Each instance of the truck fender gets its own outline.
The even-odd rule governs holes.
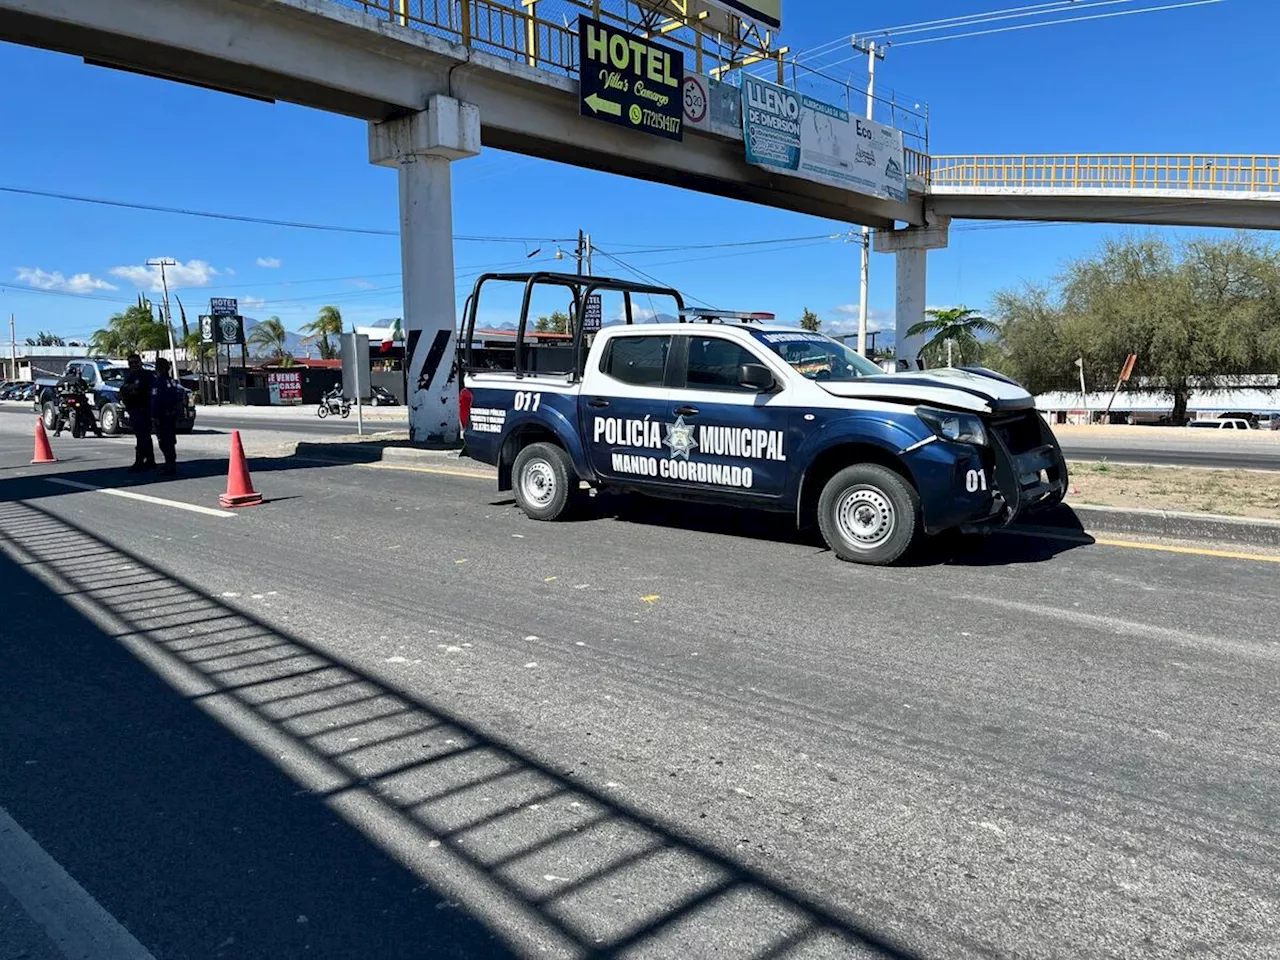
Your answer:
[[[811,436],[798,453],[797,460],[805,466],[796,472],[786,496],[795,504],[797,523],[801,528],[807,526],[809,516],[826,481],[840,469],[853,463],[867,462],[880,464],[900,474],[918,490],[919,482],[904,451],[922,439],[921,433],[928,430],[912,415],[919,428],[891,419],[860,417],[852,421],[835,421],[824,425]]]

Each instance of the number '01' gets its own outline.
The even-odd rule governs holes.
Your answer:
[[[536,411],[540,408],[541,393],[532,392],[516,391],[514,401],[514,408],[518,411]]]

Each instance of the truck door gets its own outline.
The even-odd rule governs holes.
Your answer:
[[[718,335],[715,331],[680,337],[685,342],[676,349],[685,362],[676,375],[668,415],[680,443],[667,451],[672,462],[665,467],[672,481],[695,487],[731,490],[745,495],[773,498],[781,497],[786,489],[788,473],[787,444],[790,417],[785,390],[766,393],[740,383],[739,374],[743,364],[759,364],[769,369],[780,383],[784,382],[764,350],[758,354],[733,337]]]
[[[610,335],[599,352],[599,361],[590,359],[584,372],[579,401],[580,429],[591,466],[598,477],[630,483],[663,483],[658,473],[660,458],[665,451],[663,426],[670,403],[671,391],[666,384],[673,337],[668,334],[654,334],[630,328]]]

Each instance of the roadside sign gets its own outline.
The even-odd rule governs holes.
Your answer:
[[[234,316],[238,313],[238,301],[234,298],[210,298],[210,314],[215,317]]]
[[[200,315],[199,320],[200,324],[201,342],[205,344],[211,344],[215,342],[214,329],[214,318],[209,315]]]
[[[587,297],[583,313],[582,327],[584,332],[598,331],[601,327],[602,319],[602,297],[598,294]]]
[[[224,316],[212,317],[212,331],[213,337],[212,342],[219,345],[244,344],[245,338],[243,318],[239,316]]]
[[[684,64],[682,51],[632,35],[584,15],[579,17],[580,114],[657,136],[682,141],[684,113],[682,91]]]

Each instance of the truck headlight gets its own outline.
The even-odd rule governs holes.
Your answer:
[[[920,407],[915,411],[921,420],[940,438],[953,441],[978,445],[986,445],[988,441],[985,429],[981,419],[974,415],[926,407]]]

